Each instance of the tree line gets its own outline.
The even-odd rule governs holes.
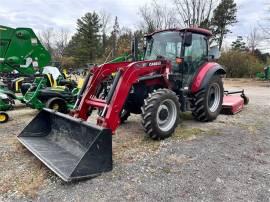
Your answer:
[[[248,38],[248,44],[240,44],[244,42],[239,38],[226,50],[222,49],[226,35],[231,32],[230,30],[231,26],[237,23],[237,6],[234,0],[222,0],[218,1],[210,0],[171,0],[170,3],[164,4],[160,3],[156,0],[152,0],[152,2],[137,9],[140,17],[139,23],[135,31],[127,27],[122,26],[117,16],[113,16],[105,11],[97,12],[89,12],[77,20],[76,27],[76,31],[72,36],[65,30],[55,31],[51,29],[46,30],[40,34],[40,38],[49,51],[52,53],[54,60],[60,61],[62,66],[74,68],[84,66],[90,63],[102,63],[107,62],[116,57],[131,51],[131,42],[134,37],[139,38],[142,42],[144,34],[153,32],[157,30],[171,28],[182,28],[186,27],[197,26],[211,30],[214,36],[211,41],[211,45],[217,45],[222,52],[220,61],[229,71],[231,77],[242,76],[250,76],[268,62],[268,59],[260,59],[263,57],[269,57],[263,55],[257,48],[260,39],[257,32],[258,28],[253,28]],[[236,70],[234,64],[243,60],[242,68],[247,70]]]

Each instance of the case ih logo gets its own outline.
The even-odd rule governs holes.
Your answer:
[[[148,64],[150,65],[148,66],[156,66],[161,65],[161,62],[153,62]]]

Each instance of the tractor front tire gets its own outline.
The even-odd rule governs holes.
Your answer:
[[[215,120],[220,113],[222,106],[224,91],[224,89],[221,77],[218,75],[216,75],[212,77],[207,86],[205,89],[201,90],[194,95],[193,105],[192,105],[194,109],[192,113],[193,117],[197,120],[202,122],[206,122]]]
[[[46,108],[48,108],[64,114],[68,113],[68,109],[66,101],[64,99],[56,97],[49,99],[46,103]]]
[[[6,123],[9,119],[9,118],[8,114],[4,112],[0,112],[0,123]]]
[[[174,132],[179,122],[180,112],[180,105],[179,100],[176,94],[172,91],[168,89],[158,89],[152,93],[145,99],[144,104],[142,108],[142,125],[145,131],[151,139],[157,140],[164,139],[170,137]]]

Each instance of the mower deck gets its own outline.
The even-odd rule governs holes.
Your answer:
[[[244,104],[244,99],[242,97],[234,95],[225,95],[223,98],[222,110],[221,113],[224,114],[230,114],[232,115],[238,113],[243,110]]]

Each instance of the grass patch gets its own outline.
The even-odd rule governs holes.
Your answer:
[[[248,131],[249,133],[253,135],[257,135],[258,133],[258,129],[264,128],[262,127],[264,126],[262,121],[258,121],[252,124],[246,124],[240,123],[238,124],[240,128],[241,128]]]
[[[219,130],[217,129],[210,129],[194,128],[183,125],[182,125],[178,127],[172,137],[174,138],[186,140],[191,140],[195,139],[199,136],[204,135],[214,136],[219,135],[221,134]]]
[[[216,129],[212,129],[205,131],[206,134],[210,136],[214,136],[221,135],[220,130]]]
[[[47,170],[40,161],[39,161],[26,149],[13,137],[6,141],[7,152],[3,154],[3,159],[1,159],[1,167],[3,168],[0,173],[0,195],[6,195],[14,194],[18,197],[27,197],[33,199],[37,196],[39,190],[45,185],[45,181],[47,178],[48,174]]]
[[[17,195],[21,197],[25,196],[34,199],[37,195],[38,190],[45,184],[44,181],[47,176],[47,172],[46,171],[43,167],[39,168],[38,167],[31,164],[32,168],[29,167],[29,168],[22,171],[16,171],[10,172],[6,175],[0,179],[0,193],[3,194],[8,193],[12,193],[16,192]]]
[[[160,147],[161,141],[155,141],[150,138],[145,136],[144,132],[140,132],[140,135],[124,135],[120,134],[114,142],[113,153],[114,157],[112,157],[116,160],[128,162],[129,161],[131,162],[136,158],[145,154],[145,153],[149,153],[157,151]]]
[[[193,116],[191,112],[182,112],[184,113],[180,113],[180,118],[183,120],[193,120]]]
[[[182,125],[183,126],[178,127],[172,137],[174,138],[187,140],[191,140],[197,138],[195,137],[203,133],[204,131],[205,133],[205,130],[198,128],[189,128]]]

